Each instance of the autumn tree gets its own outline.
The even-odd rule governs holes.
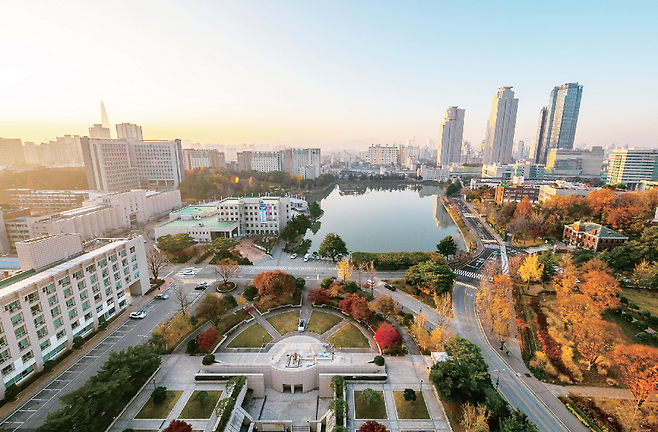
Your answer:
[[[590,192],[585,199],[586,203],[591,215],[597,219],[601,224],[604,214],[610,211],[617,201],[617,197],[614,191],[607,189],[600,189]]]
[[[360,427],[357,432],[386,432],[386,426],[375,421],[371,420],[366,420]]]
[[[153,248],[146,254],[147,264],[149,269],[153,275],[153,279],[157,280],[160,272],[169,262],[165,253],[157,248]]]
[[[355,266],[354,271],[355,278],[357,283],[360,289],[363,285],[363,281],[364,275],[367,271],[366,267],[367,267],[366,263],[362,262]]]
[[[544,268],[543,264],[539,263],[539,256],[536,254],[532,254],[527,256],[522,265],[518,268],[518,273],[523,281],[527,283],[528,290],[531,281],[539,281],[542,276]]]
[[[506,275],[495,275],[491,283],[487,281],[482,281],[480,288],[476,295],[476,305],[480,314],[483,318],[484,323],[488,325],[489,329],[498,339],[501,345],[501,351],[504,343],[510,335],[510,323],[513,317],[513,302],[512,295],[513,285],[511,279]]]
[[[222,316],[230,307],[229,303],[225,299],[214,293],[208,293],[203,299],[199,307],[197,314],[200,318],[204,318],[211,322],[215,328],[218,328]]]
[[[234,249],[236,245],[236,241],[232,238],[228,238],[218,237],[212,241],[212,242],[207,248],[213,251],[213,253],[222,258],[228,258],[234,254]]]
[[[162,431],[165,432],[191,432],[192,430],[192,425],[180,420],[174,420]]]
[[[326,258],[331,258],[335,262],[337,258],[348,255],[348,250],[345,243],[339,235],[334,233],[328,233],[323,240],[320,245],[318,251],[318,256]]]
[[[222,285],[226,286],[232,278],[240,274],[241,270],[237,262],[229,258],[225,258],[220,261],[215,269],[216,273],[220,276],[223,281]]]
[[[489,432],[490,430],[488,422],[490,415],[486,405],[478,404],[475,406],[467,402],[462,407],[462,419],[460,422],[465,432]]]
[[[307,296],[307,300],[312,304],[318,304],[325,303],[329,300],[329,296],[326,290],[321,288],[317,288],[315,289],[309,289]]]
[[[213,348],[218,338],[218,333],[214,328],[210,328],[198,335],[198,348],[202,350],[209,350]]]
[[[620,345],[615,348],[612,356],[619,370],[620,375],[623,381],[628,387],[635,401],[634,412],[632,418],[632,424],[634,424],[637,413],[642,404],[652,395],[658,395],[658,348],[649,347],[644,345]]]
[[[600,270],[592,270],[582,275],[584,281],[580,286],[580,291],[591,299],[594,305],[602,312],[607,309],[619,306],[620,301],[617,294],[622,290],[619,283],[610,273]]]
[[[351,276],[354,271],[354,267],[351,261],[348,257],[343,257],[336,265],[336,269],[338,278],[344,280],[344,281],[349,280]]]
[[[366,270],[369,276],[370,280],[374,283],[376,275],[377,275],[377,271],[375,266],[374,261],[370,261],[366,266]]]
[[[612,351],[619,336],[616,324],[598,319],[585,319],[579,323],[579,325],[572,328],[573,339],[577,350],[584,359],[587,365],[587,370],[591,370],[591,367],[600,363],[604,360],[607,353]]]
[[[388,296],[380,294],[372,303],[374,309],[383,315],[385,320],[394,313],[396,308],[395,303],[391,296]]]
[[[281,295],[294,293],[295,289],[295,280],[293,276],[279,270],[259,273],[253,280],[253,284],[258,290],[259,295],[262,299]]]
[[[353,318],[357,320],[363,320],[367,319],[370,315],[370,310],[366,299],[353,294],[348,293],[340,303],[341,310]]]
[[[187,293],[184,289],[183,285],[173,285],[172,292],[177,303],[180,307],[180,310],[183,316],[187,316],[187,307],[189,306],[189,302],[187,298]]]
[[[528,255],[526,254],[522,254],[514,256],[508,259],[508,263],[509,275],[514,278],[520,277],[518,272],[525,260]]]
[[[387,322],[383,322],[375,333],[374,338],[377,342],[381,348],[385,348],[396,345],[400,339],[400,335],[393,325]]]
[[[424,352],[428,352],[432,347],[431,334],[427,327],[428,326],[427,317],[425,313],[420,313],[415,319],[409,330],[411,334],[414,338],[420,349]]]
[[[651,264],[646,259],[642,259],[635,267],[633,271],[632,280],[636,287],[645,289],[649,288],[658,275],[658,263]]]

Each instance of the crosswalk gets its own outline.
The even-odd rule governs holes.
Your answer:
[[[498,250],[500,249],[500,247],[496,241],[496,243],[484,242],[483,241],[483,246],[486,248]]]
[[[485,280],[485,276],[482,274],[477,273],[460,269],[456,269],[452,271],[456,274],[456,275],[466,277],[473,279],[481,280]]]

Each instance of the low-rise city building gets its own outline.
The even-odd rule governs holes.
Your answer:
[[[496,204],[501,205],[508,202],[520,202],[527,196],[532,203],[537,203],[539,196],[539,185],[531,185],[523,184],[521,185],[497,185],[495,193],[495,199]]]
[[[591,192],[600,188],[584,187],[564,182],[559,182],[554,185],[541,185],[539,191],[539,202],[541,203],[546,201],[556,195],[567,196],[567,195],[576,196],[587,196]]]
[[[563,233],[563,241],[568,244],[575,247],[588,249],[597,252],[605,250],[610,250],[625,243],[629,238],[613,230],[599,224],[588,222],[578,221],[571,225],[565,225]]]
[[[625,149],[618,149],[613,151],[610,157],[607,174],[607,184],[621,184],[626,185],[628,189],[636,189],[642,181],[654,181],[658,180],[658,149],[643,150]]]

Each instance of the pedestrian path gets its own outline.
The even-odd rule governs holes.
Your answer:
[[[482,281],[486,279],[485,275],[473,272],[460,269],[453,270],[453,272],[459,276],[467,277],[473,279],[481,280]]]

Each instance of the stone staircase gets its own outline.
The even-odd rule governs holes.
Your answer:
[[[293,423],[291,432],[310,432],[310,424],[307,422],[308,423],[298,424]]]

